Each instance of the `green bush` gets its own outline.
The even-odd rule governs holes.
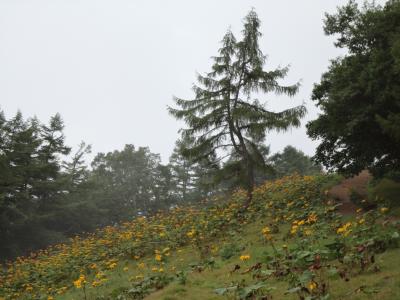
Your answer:
[[[234,243],[230,243],[223,246],[219,252],[220,255],[223,260],[227,260],[241,252],[242,247]]]
[[[380,180],[370,187],[368,193],[368,197],[372,202],[377,203],[384,203],[392,207],[400,207],[400,183],[388,178],[383,178],[385,179]]]
[[[364,196],[356,190],[352,188],[351,187],[349,198],[350,196],[350,201],[356,205],[356,206],[360,206],[364,208],[365,209],[372,205],[369,200],[367,203]]]
[[[340,182],[344,180],[344,177],[341,175],[337,173],[330,173],[332,174],[327,174],[316,176],[317,179],[324,183],[321,184],[321,193],[323,193],[328,190],[337,185],[341,183]]]

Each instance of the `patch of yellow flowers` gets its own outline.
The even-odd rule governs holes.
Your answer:
[[[272,237],[270,228],[267,226],[262,229],[262,233],[266,240],[272,240]]]
[[[81,274],[78,279],[73,282],[74,286],[79,289],[83,287],[82,286],[86,283],[86,280],[85,275]]]
[[[352,224],[351,222],[347,222],[347,223],[338,228],[336,232],[337,234],[341,234],[341,235],[346,237],[347,236],[350,234],[351,230],[352,229],[348,229],[350,228]]]
[[[241,261],[245,261],[250,259],[251,258],[250,255],[246,254],[245,255],[241,255],[240,258]]]
[[[309,290],[312,291],[317,288],[317,284],[313,281],[311,281],[308,286]]]

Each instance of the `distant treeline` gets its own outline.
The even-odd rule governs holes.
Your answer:
[[[97,228],[131,219],[140,214],[150,214],[155,211],[184,203],[193,202],[221,193],[225,193],[240,185],[240,172],[232,167],[228,175],[220,171],[227,165],[234,165],[235,156],[223,161],[209,159],[193,162],[181,155],[180,151],[187,141],[178,140],[168,164],[162,164],[159,155],[151,152],[148,147],[136,147],[128,144],[122,149],[107,153],[98,153],[88,167],[85,156],[91,151],[89,146],[82,142],[75,153],[71,153],[71,148],[65,144],[64,125],[60,115],[54,115],[48,124],[43,124],[36,118],[24,119],[20,111],[13,117],[7,120],[2,112],[0,116],[0,256],[1,260],[27,254],[31,251],[59,242],[79,233],[92,231]],[[288,146],[284,151],[267,158],[275,172],[258,172],[257,177],[258,182],[294,172],[309,174],[321,171],[320,167],[315,166],[306,155],[292,147]]]

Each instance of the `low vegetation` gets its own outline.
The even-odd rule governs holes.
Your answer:
[[[272,299],[322,299],[347,297],[351,299],[362,298],[366,295],[378,295],[382,299],[393,299],[400,295],[398,270],[394,263],[399,252],[399,223],[387,217],[388,209],[382,206],[375,210],[364,212],[360,209],[353,218],[342,217],[337,211],[338,204],[327,198],[325,191],[333,181],[331,176],[299,176],[295,175],[261,185],[254,192],[254,201],[246,211],[241,208],[247,192],[239,190],[227,201],[217,200],[209,201],[202,208],[190,206],[173,208],[170,212],[157,214],[151,217],[142,217],[115,227],[107,227],[86,237],[76,237],[67,244],[58,245],[8,264],[0,276],[0,296],[4,299],[115,299],[182,299],[190,295],[191,299]]]

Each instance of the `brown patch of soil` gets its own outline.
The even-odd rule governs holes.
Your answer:
[[[339,184],[331,188],[328,193],[328,196],[334,200],[343,204],[339,208],[339,212],[345,215],[352,214],[357,210],[357,206],[353,204],[350,200],[350,194],[352,190],[356,191],[359,194],[366,197],[367,195],[367,188],[368,182],[372,179],[372,175],[366,170],[363,170],[360,174],[350,178],[345,179]]]

